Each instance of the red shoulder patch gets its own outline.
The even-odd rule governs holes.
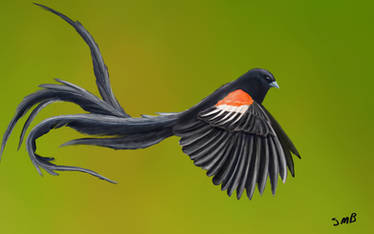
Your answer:
[[[234,91],[229,93],[226,97],[221,100],[217,102],[216,106],[223,105],[237,106],[248,105],[248,106],[252,104],[253,102],[253,100],[249,94],[244,91],[240,89]]]

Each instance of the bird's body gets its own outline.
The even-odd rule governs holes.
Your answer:
[[[92,138],[83,138],[70,141],[63,145],[94,145],[116,149],[134,149],[145,148],[158,143],[166,138],[174,135],[181,138],[180,143],[184,152],[193,160],[194,164],[206,170],[208,175],[213,177],[214,184],[221,184],[223,190],[227,190],[230,196],[236,189],[238,200],[246,189],[248,197],[252,198],[256,183],[261,194],[269,176],[273,193],[275,193],[278,175],[285,181],[287,174],[287,167],[294,176],[294,168],[292,154],[299,155],[295,147],[277,122],[264,107],[262,103],[270,87],[278,87],[273,75],[265,69],[252,69],[237,79],[224,85],[205,98],[199,103],[184,111],[175,113],[162,113],[156,116],[144,115],[138,118],[133,118],[122,109],[111,90],[108,73],[97,45],[92,37],[78,21],[74,22],[66,16],[47,7],[37,4],[59,16],[72,25],[90,47],[96,80],[102,99],[77,86],[65,81],[57,80],[60,84],[49,84],[41,85],[42,89],[26,97],[19,106],[16,113],[4,135],[1,150],[3,151],[8,138],[17,121],[29,110],[37,104],[24,125],[20,139],[21,144],[26,131],[31,122],[39,111],[51,103],[57,101],[68,101],[79,105],[89,113],[84,114],[57,116],[45,120],[32,129],[27,138],[26,144],[31,160],[41,174],[40,167],[51,174],[56,175],[56,171],[82,171],[108,181],[112,181],[90,170],[77,167],[61,166],[52,163],[53,159],[36,155],[36,139],[53,129],[65,126],[70,127],[82,133],[96,136]]]

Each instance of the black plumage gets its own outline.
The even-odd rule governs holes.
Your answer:
[[[57,165],[53,163],[54,158],[41,156],[36,153],[36,139],[54,129],[66,126],[74,129],[84,134],[95,136],[72,140],[62,145],[93,145],[116,149],[132,149],[145,148],[158,143],[166,138],[174,135],[179,137],[183,152],[187,154],[196,165],[207,171],[207,175],[213,177],[213,183],[217,185],[221,184],[222,190],[226,190],[229,197],[236,191],[239,200],[245,190],[251,200],[256,184],[261,195],[264,191],[268,177],[274,195],[279,175],[284,183],[287,176],[287,168],[294,177],[294,164],[292,154],[300,157],[296,148],[279,124],[265,108],[262,103],[269,89],[277,85],[272,74],[264,69],[252,69],[237,79],[221,87],[194,106],[183,112],[171,113],[161,113],[155,116],[144,115],[139,118],[133,118],[123,110],[113,93],[110,85],[108,72],[100,52],[99,48],[93,38],[81,24],[54,10],[39,4],[35,4],[59,16],[73,27],[87,44],[90,49],[96,81],[101,98],[96,96],[82,88],[63,80],[55,79],[60,84],[47,84],[39,85],[42,89],[24,98],[18,107],[16,113],[4,134],[0,154],[2,154],[8,138],[16,124],[25,114],[35,106],[25,123],[20,136],[19,148],[29,126],[37,114],[48,105],[57,101],[62,101],[75,103],[88,113],[82,114],[57,116],[44,120],[32,129],[26,139],[26,146],[31,160],[39,172],[43,169],[53,175],[57,175],[57,171],[79,171],[87,173],[110,182],[114,182],[93,171],[77,167]]]

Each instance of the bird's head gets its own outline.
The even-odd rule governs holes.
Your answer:
[[[245,74],[249,74],[248,75],[247,77],[250,83],[256,84],[263,87],[264,88],[269,88],[267,89],[274,87],[279,88],[279,87],[273,75],[273,74],[266,70],[265,69],[255,68],[256,69],[252,69]]]
[[[238,79],[238,81],[242,89],[246,90],[252,97],[255,100],[260,103],[262,102],[268,90],[273,87],[279,88],[279,87],[273,75],[273,74],[266,70],[264,69],[256,68],[250,70]]]

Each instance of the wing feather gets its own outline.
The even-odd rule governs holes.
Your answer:
[[[296,154],[296,149],[279,125],[262,105],[256,103],[237,105],[234,99],[232,104],[219,104],[209,107],[197,114],[196,118],[193,117],[186,120],[186,124],[180,123],[174,127],[175,134],[181,137],[180,143],[184,152],[189,155],[196,165],[206,170],[208,176],[213,176],[213,183],[217,185],[221,184],[221,189],[226,190],[230,197],[236,189],[237,199],[240,199],[245,189],[249,199],[252,199],[256,186],[261,195],[266,187],[268,176],[271,186],[272,193],[275,194],[279,175],[284,183],[287,176],[287,167],[294,176],[294,165],[291,152]]]
[[[246,183],[250,169],[250,164],[252,156],[254,140],[254,137],[252,136],[247,136],[247,147],[245,147],[245,162],[244,166],[245,166],[243,175],[241,176],[240,183],[237,189],[237,199],[241,199],[240,198],[245,188]]]
[[[277,185],[279,169],[278,164],[277,152],[275,148],[275,146],[271,138],[271,137],[268,138],[269,144],[269,156],[270,154],[269,163],[269,174],[272,192],[274,194],[275,194]]]
[[[222,190],[224,190],[224,185],[228,179],[229,177],[230,171],[232,171],[236,161],[238,157],[238,152],[240,149],[239,145],[241,144],[239,143],[242,135],[236,134],[237,138],[236,136],[237,140],[234,143],[232,149],[231,147],[231,151],[226,152],[227,156],[225,161],[220,171],[213,179],[213,183],[217,185],[222,183]]]
[[[223,119],[227,118],[231,113],[227,111],[222,110],[215,115],[207,119],[213,124],[213,125],[222,120]]]
[[[258,189],[260,193],[261,194],[262,194],[265,188],[266,182],[268,176],[269,158],[268,138],[264,138],[262,140],[263,142],[262,146],[263,148],[261,158],[259,173],[258,182]]]
[[[255,139],[255,147],[253,153],[254,153],[254,157],[252,158],[250,174],[247,180],[246,189],[248,198],[251,199],[253,195],[257,180],[259,166],[261,150],[261,138],[257,137]]]
[[[201,166],[206,170],[207,170],[207,174],[209,177],[215,175],[216,173],[219,169],[219,164],[223,158],[227,149],[229,148],[232,143],[233,139],[233,136],[229,134],[228,136],[222,144],[222,148],[221,146],[220,149],[217,149],[217,153],[208,161]],[[213,154],[215,152],[212,152],[212,156]]]
[[[201,128],[200,128],[190,132],[190,133],[185,135],[180,141],[180,145],[184,147],[185,147],[194,143],[205,137],[214,130],[214,129],[209,126],[205,126]]]
[[[230,184],[228,189],[227,192],[229,196],[231,196],[233,192],[239,186],[240,180],[241,177],[243,173],[243,169],[245,165],[245,161],[247,156],[247,149],[248,139],[246,135],[243,135],[242,139],[242,143],[240,151],[240,153],[237,165],[235,171],[235,173],[233,173],[232,178],[229,183]]]
[[[201,137],[200,135],[198,138],[198,140],[194,141],[191,143],[182,147],[183,152],[187,153],[186,154],[190,155],[196,152],[200,149],[204,147],[207,147],[214,139],[217,134],[218,130],[212,129],[210,129],[208,133],[203,133],[205,134]]]
[[[283,145],[287,146],[293,154],[294,154],[298,157],[301,158],[299,153],[295,146],[285,132],[280,125],[266,108],[262,107],[264,111],[270,120],[272,127],[275,131],[277,135],[283,144]]]
[[[214,182],[217,181],[220,175],[221,169],[229,156],[230,156],[232,150],[234,145],[236,144],[237,137],[236,133],[231,139],[230,143],[228,144],[222,157],[208,172],[208,176],[216,175],[215,176],[213,179],[213,183],[217,185],[217,184],[221,184],[219,183]]]
[[[291,154],[290,151],[286,150],[283,147],[286,158],[287,166],[288,167],[290,172],[293,177],[295,176],[294,165],[293,159]]]
[[[191,154],[190,156],[192,160],[194,160],[195,165],[197,165],[198,162],[204,162],[208,160],[216,154],[215,151],[216,153],[217,148],[219,149],[226,137],[227,137],[228,133],[224,131],[217,131],[217,136],[216,134],[215,138],[210,145],[204,148],[202,148],[197,152]]]
[[[203,157],[196,159],[195,164],[196,165],[201,167],[205,169],[205,170],[209,170],[219,158],[223,153],[226,146],[227,146],[229,139],[230,141],[230,137],[228,134],[224,134],[226,135],[218,142],[217,147],[214,148],[214,150],[208,153]]]
[[[277,137],[272,137],[272,139],[276,147],[279,163],[279,170],[280,176],[282,179],[283,183],[285,183],[287,175],[287,169],[285,156],[283,150]]]
[[[230,168],[227,169],[227,175],[225,179],[222,184],[222,190],[226,190],[230,186],[233,179],[235,175],[236,171],[239,166],[240,161],[241,157],[242,149],[244,140],[244,136],[241,134],[239,137],[235,151],[235,156],[232,158],[235,158],[235,160],[233,160],[233,163]],[[230,195],[231,197],[231,194]]]

